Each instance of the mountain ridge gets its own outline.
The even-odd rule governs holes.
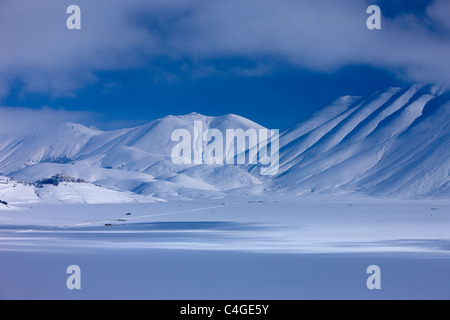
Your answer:
[[[266,128],[250,120],[234,114],[212,117],[195,113],[179,116],[170,115],[133,128],[104,131],[69,122],[60,125],[47,132],[21,137],[0,137],[0,172],[6,176],[13,176],[28,182],[61,174],[145,196],[151,196],[164,199],[210,197],[222,197],[236,189],[243,193],[273,193],[301,195],[316,193],[361,194],[372,196],[407,198],[445,196],[449,195],[450,149],[450,92],[431,85],[416,84],[408,88],[389,88],[366,97],[352,96],[343,96],[304,120],[279,134],[279,172],[272,176],[261,176],[258,169],[262,164],[228,165],[187,164],[175,165],[170,157],[171,151],[177,142],[171,141],[171,133],[177,129],[185,129],[192,133],[194,121],[201,121],[204,130],[217,129],[224,133],[228,129],[258,130]]]

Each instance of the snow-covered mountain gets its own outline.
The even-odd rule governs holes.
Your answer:
[[[415,85],[409,88],[390,88],[367,97],[347,96],[340,98],[308,119],[279,134],[279,173],[272,176],[260,176],[259,165],[193,164],[175,164],[171,158],[171,153],[177,142],[171,141],[171,134],[177,129],[185,129],[194,136],[193,127],[194,121],[201,121],[203,129],[217,129],[224,133],[229,129],[265,129],[260,125],[237,115],[210,117],[194,113],[183,116],[168,116],[138,127],[105,132],[72,123],[65,123],[36,134],[19,137],[0,137],[0,174],[23,181],[34,181],[61,173],[76,178],[84,179],[95,185],[139,195],[166,199],[175,198],[219,197],[229,193],[290,193],[297,194],[320,193],[362,193],[371,195],[408,197],[425,196],[450,196],[449,180],[450,162],[450,93],[428,85]],[[61,192],[57,190],[41,191],[36,195]]]
[[[338,191],[359,192],[373,195],[411,197],[426,195],[432,196],[449,194],[450,152],[450,94],[428,85],[416,85],[409,88],[391,88],[365,98],[351,97],[340,98],[330,106],[320,111],[310,119],[301,123],[286,131],[280,137],[280,174],[271,183],[271,189],[282,190],[290,190],[301,193]]]
[[[63,124],[46,132],[19,138],[3,137],[0,141],[0,172],[23,181],[34,181],[61,173],[76,178],[81,178],[97,185],[113,187],[143,195],[152,195],[163,198],[184,197],[190,198],[220,196],[227,190],[261,183],[258,178],[247,172],[246,168],[229,165],[214,165],[174,164],[171,158],[171,152],[177,142],[171,141],[171,134],[177,129],[185,129],[193,135],[194,121],[200,121],[204,131],[213,128],[225,133],[227,129],[264,129],[263,127],[245,118],[232,114],[216,117],[210,117],[194,113],[182,116],[168,116],[134,128],[105,132],[70,123]]]
[[[0,172],[8,173],[25,167],[44,162],[62,163],[69,162],[72,158],[76,156],[83,146],[94,137],[101,134],[101,131],[88,128],[80,124],[70,123],[61,123],[63,124],[48,127],[46,131],[40,131],[34,134],[16,137],[6,136],[0,138]]]

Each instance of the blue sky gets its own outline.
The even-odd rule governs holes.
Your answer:
[[[106,129],[134,126],[171,114],[185,114],[193,111],[208,115],[238,114],[271,128],[284,129],[343,95],[367,95],[391,86],[406,86],[416,82],[424,82],[447,86],[450,82],[450,23],[445,14],[450,8],[448,1],[391,0],[375,1],[333,0],[305,1],[244,0],[186,1],[139,0],[55,1],[7,0],[0,3],[0,40],[4,49],[0,53],[0,107],[0,116],[4,111],[48,108],[63,111],[55,114],[64,115],[63,120],[69,120],[71,111],[75,115],[73,120]],[[82,30],[67,30],[65,9],[71,4],[78,4],[82,11]],[[365,23],[369,15],[365,11],[369,4],[378,4],[382,11],[382,30],[367,30]]]
[[[215,75],[193,78],[188,74],[178,74],[177,80],[154,82],[155,74],[146,68],[115,72],[105,72],[98,75],[99,79],[96,83],[78,90],[74,96],[53,97],[39,93],[23,95],[13,93],[3,100],[6,105],[30,106],[38,109],[43,105],[61,108],[67,110],[88,111],[96,113],[91,120],[83,119],[86,124],[100,126],[104,129],[122,128],[141,124],[150,120],[163,117],[169,114],[177,115],[195,112],[215,116],[232,113],[246,117],[266,127],[284,129],[310,115],[316,110],[327,105],[338,97],[347,94],[364,96],[391,86],[403,86],[407,84],[388,72],[367,66],[350,66],[333,73],[319,73],[299,68],[283,67],[272,73],[259,76],[245,76],[232,74],[222,75]]]

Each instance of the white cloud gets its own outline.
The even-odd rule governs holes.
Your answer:
[[[67,95],[88,84],[96,81],[96,72],[107,70],[117,70],[144,66],[161,57],[193,59],[199,66],[204,59],[239,56],[249,59],[271,56],[293,65],[319,71],[332,71],[349,64],[366,64],[390,70],[412,81],[450,84],[450,64],[448,60],[450,49],[450,25],[446,15],[449,11],[448,0],[433,0],[420,18],[406,14],[382,19],[382,30],[367,30],[366,25],[368,1],[347,0],[303,0],[174,0],[170,1],[162,0],[77,0],[82,12],[82,30],[70,31],[66,29],[66,9],[73,1],[49,0],[2,0],[0,4],[0,97],[8,92],[8,82],[15,81],[21,83],[25,92],[42,92],[54,95]]]
[[[448,23],[446,16],[448,4],[445,0],[435,0],[425,13],[425,18],[408,14],[400,14],[391,18],[382,17],[382,30],[368,30],[366,26],[367,14],[367,5],[365,1],[344,0],[296,1],[292,0],[280,1],[271,0],[259,1],[206,1],[201,8],[192,12],[190,17],[179,22],[184,26],[178,29],[191,31],[170,40],[171,48],[180,53],[202,57],[236,55],[252,56],[265,55],[273,55],[295,65],[318,71],[333,71],[340,67],[350,64],[365,64],[388,69],[401,75],[410,81],[429,82],[444,84],[450,84],[450,66],[448,58],[450,53],[450,34],[447,29],[438,30],[434,27]]]
[[[69,94],[86,84],[96,80],[94,72],[105,70],[116,70],[135,66],[139,64],[140,55],[145,54],[153,43],[144,29],[137,27],[127,19],[127,6],[125,1],[107,1],[103,0],[89,1],[78,1],[82,11],[82,30],[67,30],[66,25],[68,1],[52,0],[35,1],[31,0],[2,0],[0,4],[0,41],[1,45],[0,60],[0,73],[5,80],[12,81],[19,81],[27,92],[45,92],[56,96]]]
[[[61,109],[55,109],[47,107],[43,107],[39,109],[34,109],[18,107],[0,107],[0,135],[5,136],[26,134],[39,132],[43,130],[47,130],[53,126],[65,122],[83,122],[86,120],[92,120],[93,114],[89,112],[79,111],[69,111]]]
[[[447,32],[450,32],[450,20],[449,16],[450,12],[450,2],[440,0],[442,1],[436,1],[431,4],[427,9],[427,14],[430,18],[433,21],[439,26],[446,29]]]

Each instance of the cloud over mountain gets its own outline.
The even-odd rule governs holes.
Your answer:
[[[45,106],[39,109],[34,109],[22,107],[0,107],[0,116],[1,120],[0,133],[1,136],[19,136],[29,134],[33,134],[45,131],[49,132],[52,131],[53,127],[64,122],[84,122],[89,119],[90,120],[96,116],[93,113],[85,111],[70,111],[62,109],[55,109]]]

